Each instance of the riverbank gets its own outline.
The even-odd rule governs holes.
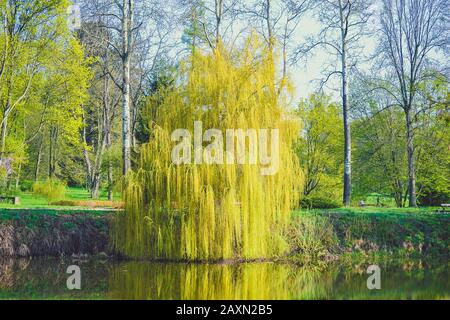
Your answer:
[[[385,259],[391,256],[412,258],[441,257],[448,259],[450,248],[449,238],[450,230],[450,214],[436,213],[436,209],[403,209],[365,208],[358,209],[311,210],[294,212],[293,219],[286,235],[290,248],[288,259],[303,263],[313,261],[324,261],[349,258],[363,260],[367,258]]]
[[[357,209],[315,210],[294,212],[292,222],[285,235],[289,245],[288,254],[278,259],[302,263],[345,259],[350,256],[362,259],[375,256],[384,257],[391,255],[413,257],[443,257],[448,259],[450,248],[449,240],[450,218],[449,214],[436,214],[431,210],[409,209],[373,209]],[[36,256],[106,255],[114,255],[110,248],[109,234],[111,221],[116,210],[112,209],[0,209],[0,256],[17,256],[21,257]]]
[[[87,209],[0,209],[0,256],[16,256],[20,257],[37,256],[64,256],[76,254],[86,254],[90,255],[109,254],[109,232],[111,220],[115,210],[111,209],[97,209],[93,210]]]

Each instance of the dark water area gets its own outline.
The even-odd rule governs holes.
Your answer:
[[[220,299],[279,300],[302,299],[310,300],[325,299],[450,299],[450,287],[448,261],[438,263],[431,265],[418,261],[406,261],[380,264],[381,276],[381,290],[369,290],[367,286],[367,265],[342,265],[335,263],[320,267],[312,266],[299,266],[282,263],[206,264],[161,263],[143,262],[121,262],[98,259],[66,259],[48,258],[16,259],[0,258],[0,299],[136,299],[163,300],[182,299],[191,300]],[[65,273],[70,265],[80,266],[81,275],[81,290],[68,290],[66,282],[71,274]]]

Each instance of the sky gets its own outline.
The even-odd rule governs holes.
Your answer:
[[[321,73],[326,64],[329,62],[332,57],[328,54],[321,48],[317,48],[311,58],[309,58],[307,62],[301,61],[294,65],[289,67],[289,71],[296,88],[296,98],[298,99],[307,97],[317,89],[317,84],[314,80],[322,78]],[[302,43],[308,35],[320,32],[320,24],[310,15],[306,15],[301,21],[295,33],[293,41],[296,43]],[[328,92],[327,93],[332,94],[332,92]]]
[[[334,61],[335,57],[331,55],[322,48],[318,47],[312,56],[306,62],[300,62],[293,66],[290,66],[290,75],[296,87],[296,98],[298,99],[307,97],[318,89],[320,80],[324,79],[323,70],[328,67],[330,63]],[[304,42],[306,36],[319,33],[321,29],[321,23],[310,14],[303,17],[296,31],[293,41],[298,44]],[[337,100],[340,96],[340,81],[339,76],[334,76],[334,80],[328,82],[328,88],[324,88],[325,93]],[[370,37],[363,37],[359,43],[363,48],[363,54],[369,56],[373,54],[377,46],[375,39]],[[359,69],[366,70],[371,66],[366,62],[362,62],[358,66]],[[341,69],[340,62],[335,69]]]

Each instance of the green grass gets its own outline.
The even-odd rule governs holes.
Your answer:
[[[441,208],[435,207],[427,207],[407,208],[385,207],[365,207],[363,208],[343,208],[335,209],[334,212],[350,213],[359,214],[357,213],[372,214],[412,214],[410,213],[416,214],[433,213]]]
[[[66,196],[66,200],[89,200],[91,199],[88,190],[87,190],[83,188],[71,187],[72,188],[67,188]],[[108,200],[107,197],[107,190],[101,190],[99,195],[99,199],[97,200]],[[120,194],[118,193],[114,193],[114,198],[115,200],[120,199]]]
[[[298,210],[293,213],[296,214],[300,214],[301,212],[322,213],[333,213],[348,214],[357,215],[362,214],[367,215],[392,215],[415,214],[427,214],[434,213],[442,208],[436,207],[427,207],[407,208],[385,207],[345,207],[347,208],[327,209]]]
[[[370,194],[365,197],[363,197],[360,199],[358,200],[364,200],[366,204],[370,204],[374,205],[377,204],[378,197],[379,199],[382,204],[389,207],[394,207],[396,206],[395,199],[391,196],[375,193],[371,193],[373,194]]]
[[[290,238],[295,245],[293,250],[300,253],[317,252],[324,256],[338,252],[356,252],[360,251],[365,254],[383,251],[392,252],[394,251],[417,256],[443,255],[448,256],[450,248],[448,244],[450,229],[450,214],[435,214],[438,208],[383,208],[369,207],[367,208],[345,208],[326,210],[303,210],[294,212]]]
[[[84,207],[62,206],[49,205],[49,201],[45,197],[34,194],[30,192],[21,192],[16,194],[20,199],[20,205],[15,205],[4,203],[0,203],[0,209],[35,209],[39,208],[58,209],[73,209],[82,208]],[[81,188],[77,188],[71,187],[67,189],[65,196],[65,200],[74,200],[76,201],[91,200],[88,190]],[[107,191],[103,189],[100,193],[100,196],[98,200],[107,200]],[[120,194],[116,193],[114,195],[114,199],[120,199]]]

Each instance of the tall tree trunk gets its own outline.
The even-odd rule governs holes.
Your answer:
[[[91,198],[96,199],[98,198],[99,194],[99,190],[101,182],[101,172],[102,160],[105,147],[106,143],[106,132],[102,133],[103,138],[98,143],[95,164],[91,172],[90,188],[91,192]]]
[[[344,16],[342,4],[340,0],[341,34],[341,51],[342,95],[343,120],[344,132],[344,179],[343,202],[346,207],[351,205],[351,134],[349,119],[348,92],[348,79],[347,56],[347,46],[346,42],[347,32],[347,23]]]
[[[344,138],[345,157],[344,158],[344,189],[343,202],[345,206],[350,206],[351,202],[351,147],[351,133],[349,121],[349,115],[347,93],[348,88],[347,75],[343,73],[342,81],[343,91],[343,95],[342,100],[343,104]]]
[[[91,180],[91,189],[90,187],[91,193],[91,198],[93,199],[97,199],[99,198],[100,180],[100,172],[97,171],[94,175]]]
[[[108,186],[108,200],[112,201],[113,199],[113,168],[111,159],[109,159],[108,162],[108,167],[107,180]],[[110,130],[108,130],[106,138],[106,145],[108,149],[111,147],[111,135]]]
[[[56,170],[55,157],[56,145],[56,141],[58,133],[58,132],[57,128],[53,127],[50,130],[50,134],[49,153],[49,171],[48,175],[49,179],[52,179]]]
[[[215,0],[215,6],[216,26],[216,35],[215,43],[217,49],[221,36],[221,31],[220,29],[222,20],[223,6],[223,0]]]
[[[50,129],[49,153],[49,157],[48,178],[51,179],[52,179],[53,173],[52,162],[53,164],[53,148],[52,133],[52,129]]]
[[[35,179],[35,182],[38,181],[40,168],[42,154],[43,144],[43,138],[42,140],[41,138],[40,143],[37,156],[36,163],[35,171],[34,175]]]
[[[114,196],[113,193],[113,169],[111,161],[109,161],[108,168],[108,199],[109,201],[113,201]]]
[[[20,162],[18,169],[16,177],[15,186],[15,190],[18,190],[19,188],[20,177],[21,175],[22,164]]]
[[[417,207],[416,186],[415,162],[414,157],[414,147],[413,136],[414,136],[413,132],[411,116],[411,108],[407,108],[405,112],[406,120],[407,142],[408,171],[409,185],[408,184],[409,200],[409,207]]]
[[[266,0],[266,23],[268,35],[268,41],[269,51],[272,56],[273,54],[273,49],[274,43],[272,27],[270,19],[271,19],[271,5],[270,1],[272,0]]]
[[[122,74],[122,129],[122,149],[123,171],[124,176],[131,168],[131,130],[130,97],[130,73],[132,38],[131,30],[133,23],[133,0],[123,0],[123,10],[124,12],[122,24],[122,47],[123,45],[122,60],[123,67]]]
[[[85,116],[83,111],[82,116],[83,125],[82,136],[84,144],[83,153],[83,154],[85,162],[86,172],[86,188],[90,190],[92,171],[92,167],[87,148],[86,127],[86,121]]]
[[[286,35],[285,38],[283,41],[283,45],[282,50],[283,60],[282,75],[283,81],[287,76],[287,50]],[[285,31],[285,35],[287,33],[286,29]]]
[[[1,157],[5,157],[6,140],[7,130],[7,118],[5,114],[4,117],[1,127]]]

